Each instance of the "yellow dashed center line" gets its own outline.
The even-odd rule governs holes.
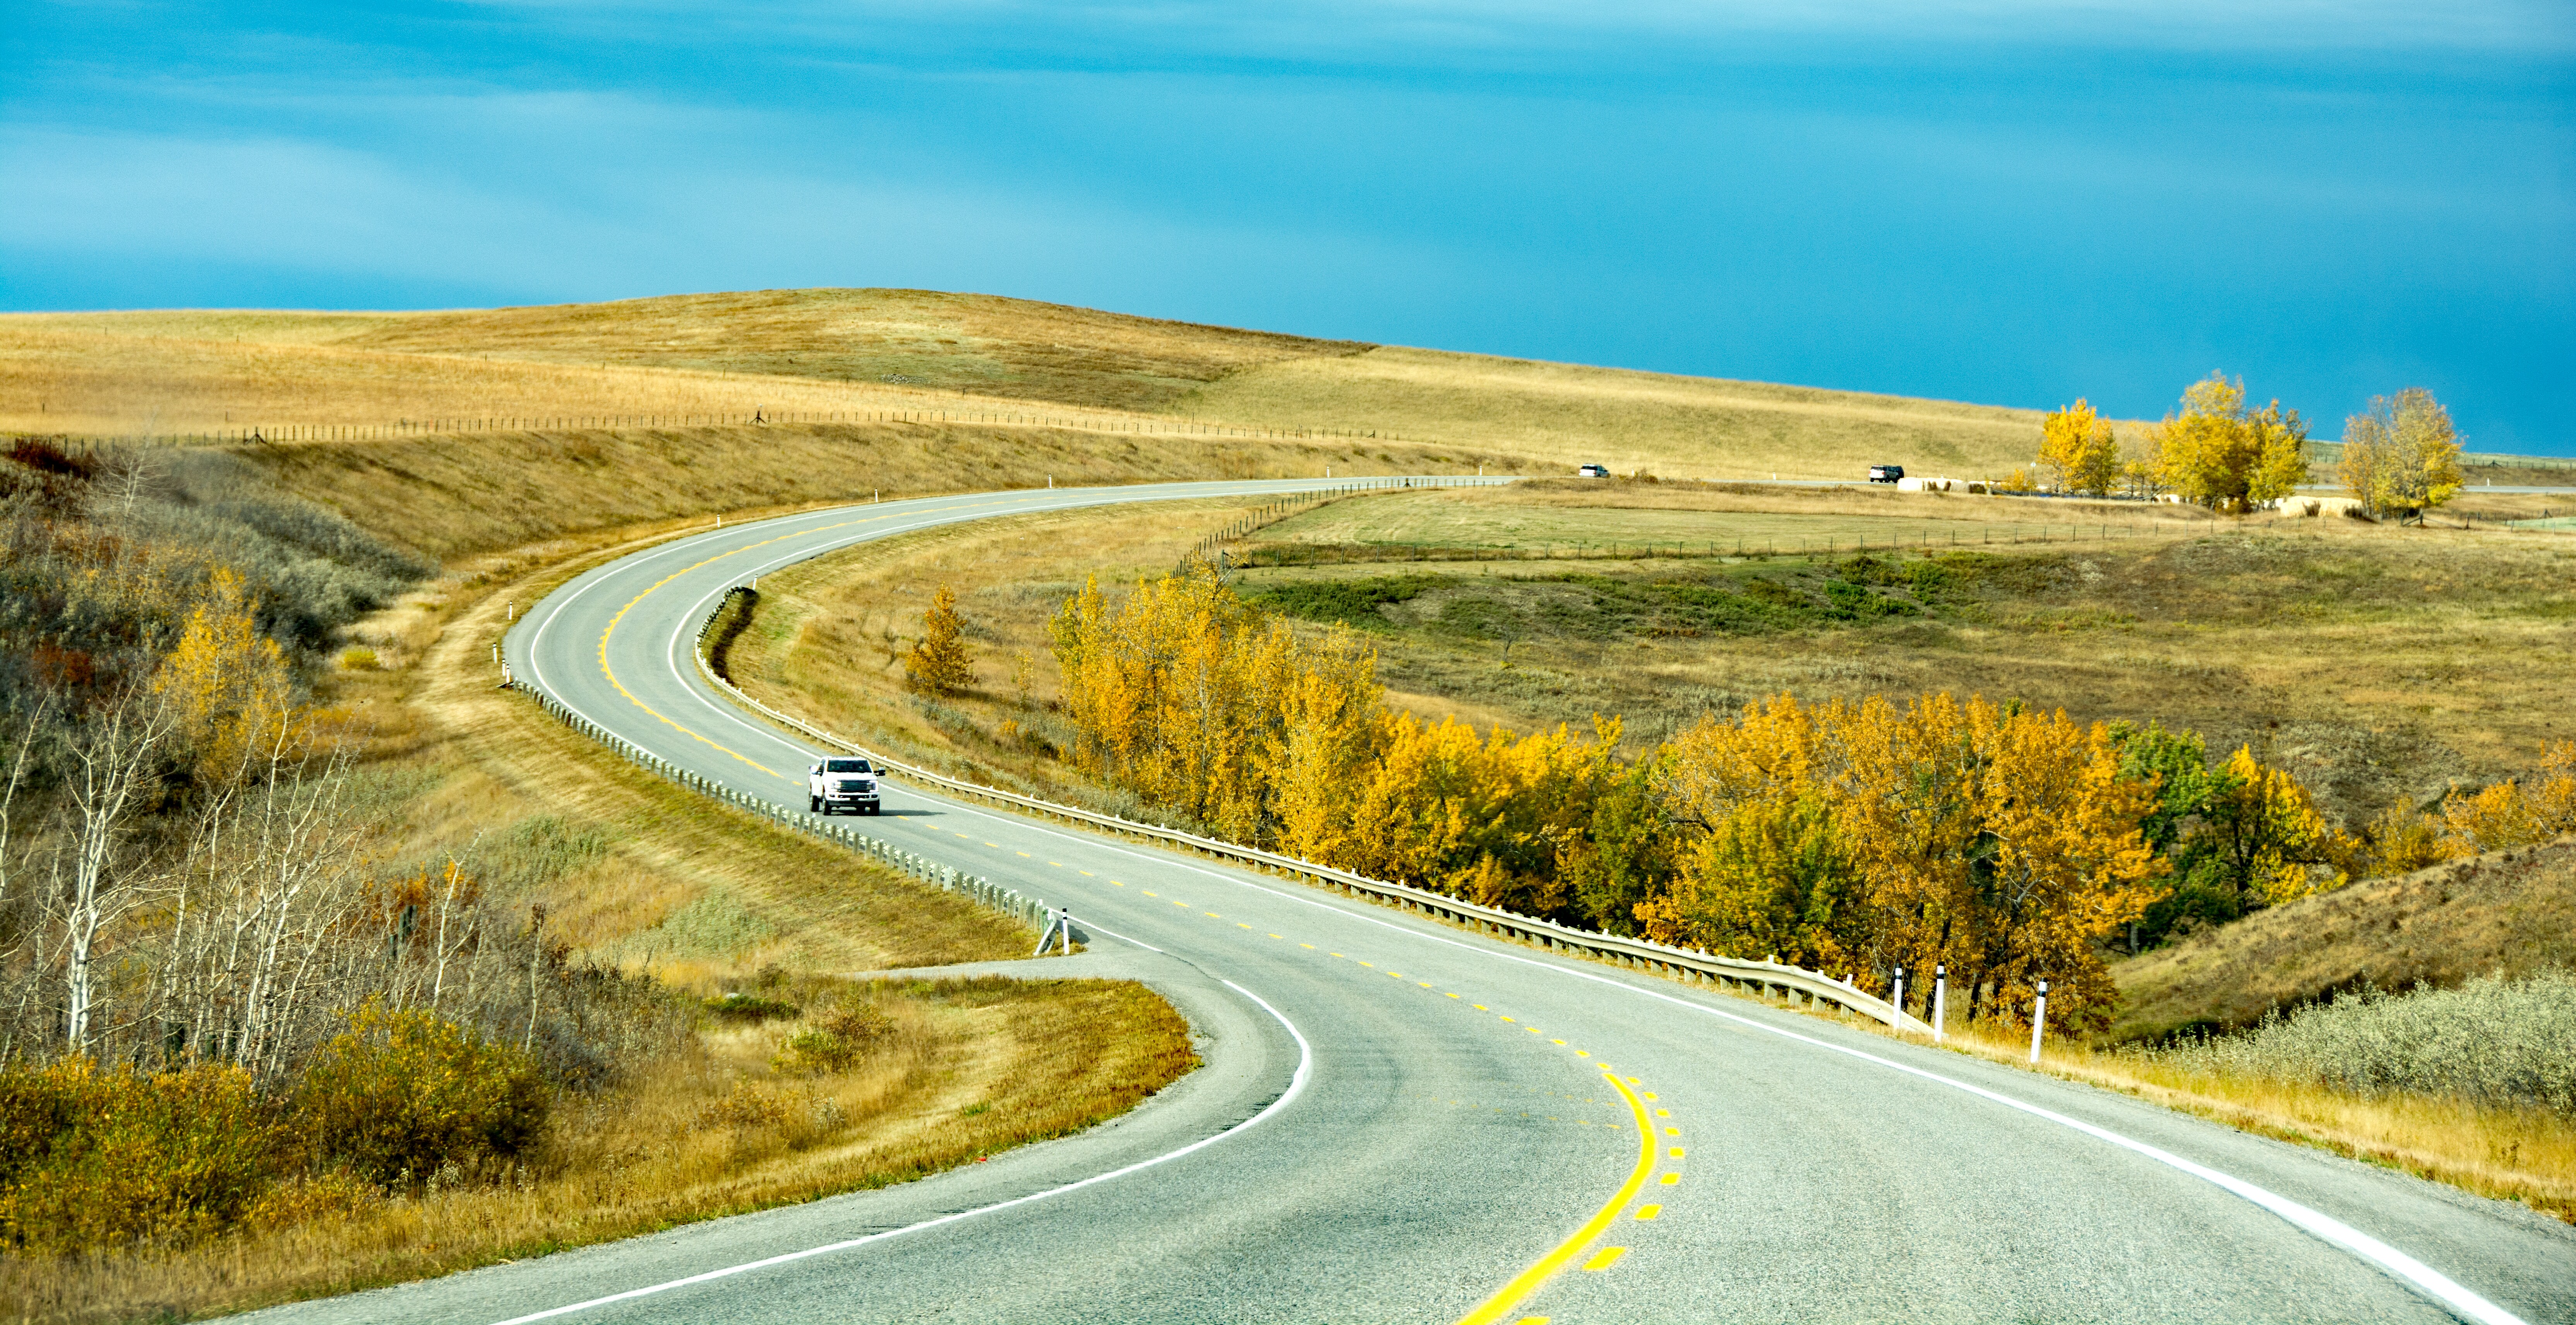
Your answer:
[[[1634,1217],[1640,1221],[1652,1221],[1659,1217],[1662,1208],[1661,1204],[1646,1204],[1638,1208]]]

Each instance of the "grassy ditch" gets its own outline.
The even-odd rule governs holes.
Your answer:
[[[413,1182],[390,1190],[327,1175],[274,1188],[234,1233],[179,1248],[0,1257],[0,1303],[15,1319],[77,1321],[196,1316],[410,1280],[823,1196],[903,1182],[1041,1139],[1072,1133],[1124,1111],[1194,1066],[1186,1025],[1157,997],[1132,982],[981,979],[868,983],[809,979],[754,986],[766,1017],[726,1011],[746,1001],[717,999],[683,1049],[643,1063],[629,1086],[563,1102],[543,1143],[487,1181]]]
[[[2560,971],[2518,981],[2476,981],[2457,989],[2317,1005],[2244,1033],[2186,1041],[2166,1049],[2050,1041],[2038,1071],[2135,1096],[2235,1128],[2329,1151],[2509,1201],[2576,1224],[2576,1115],[2544,1100],[2564,1097],[2570,1038],[2576,1036],[2576,1010],[2568,1007],[2569,976]],[[1973,1027],[1950,1035],[1955,1050],[2026,1069],[2026,1029]]]

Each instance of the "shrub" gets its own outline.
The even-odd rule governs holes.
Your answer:
[[[235,1219],[268,1188],[292,1152],[291,1142],[242,1069],[210,1065],[146,1075],[126,1067],[104,1072],[88,1059],[72,1059],[42,1068],[0,1067],[0,1247],[56,1253],[142,1242],[178,1245],[202,1238]]]
[[[519,1156],[537,1142],[549,1104],[533,1060],[513,1047],[493,1042],[425,1010],[391,1012],[372,1001],[350,1016],[348,1027],[317,1052],[294,1093],[295,1112],[310,1136],[314,1154],[382,1185],[427,1177],[451,1163],[468,1170],[493,1159]]]
[[[351,646],[343,650],[339,657],[339,665],[343,670],[356,671],[377,671],[381,662],[374,648],[363,646]]]
[[[870,1004],[860,1003],[837,1010],[790,1038],[772,1064],[782,1073],[805,1076],[849,1070],[892,1033],[892,1023]]]
[[[2423,987],[2402,995],[2373,991],[2267,1018],[2252,1031],[2184,1043],[2149,1055],[2185,1070],[2307,1081],[2364,1094],[2390,1090],[2458,1096],[2490,1104],[2532,1104],[2576,1116],[2576,972],[2549,971],[2519,980],[2483,977],[2446,991]]]
[[[719,1021],[756,1024],[775,1018],[794,1018],[800,1015],[800,1009],[791,1003],[736,991],[704,1000],[704,1008]]]

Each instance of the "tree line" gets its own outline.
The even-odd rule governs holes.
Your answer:
[[[2152,943],[2177,926],[2223,921],[2376,873],[2576,829],[2576,744],[2558,747],[2537,777],[2453,796],[2437,813],[2401,807],[2355,833],[2330,824],[2297,778],[2244,748],[2216,755],[2193,732],[2095,722],[1970,695],[1807,703],[1785,694],[1732,715],[1715,715],[1632,758],[1615,719],[1527,734],[1426,720],[1384,704],[1373,648],[1345,626],[1303,635],[1242,600],[1207,567],[1109,593],[1093,580],[1065,602],[1050,623],[1077,768],[1237,841],[1531,915],[1753,959],[1778,958],[1889,993],[1899,968],[1921,974],[1943,965],[1971,1015],[2025,1016],[2036,981],[2050,980],[2049,1020],[2066,1031],[2104,1027],[2114,1006],[2105,953]]]
[[[2117,492],[2150,500],[2168,493],[2216,509],[2241,512],[2289,497],[2311,477],[2308,426],[2298,413],[2274,400],[2257,409],[2250,406],[2241,380],[2215,373],[2187,388],[2176,411],[2145,427],[2125,449],[2111,424],[2082,399],[2043,418],[2037,458],[2038,478],[2019,470],[2006,487],[2106,496]],[[2374,517],[2414,518],[2452,498],[2463,484],[2460,441],[2446,410],[2427,389],[2409,386],[2392,397],[2379,397],[2346,421],[2337,466],[2337,481]]]

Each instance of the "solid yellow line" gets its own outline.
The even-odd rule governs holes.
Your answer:
[[[1592,1241],[1601,1236],[1642,1188],[1655,1163],[1652,1129],[1641,1101],[1626,1083],[1605,1072],[1604,1077],[1627,1100],[1637,1121],[1641,1153],[1631,1173],[1611,1199],[1568,1239],[1521,1273],[1459,1321],[1457,1325],[1491,1325],[1576,1258]]]

